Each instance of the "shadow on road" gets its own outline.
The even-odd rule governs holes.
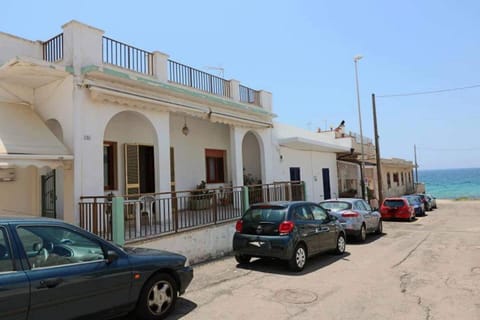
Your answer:
[[[348,260],[347,257],[351,254],[346,251],[343,255],[323,254],[316,255],[308,259],[305,268],[300,272],[293,272],[288,269],[288,263],[285,261],[274,259],[263,258],[254,260],[247,264],[238,264],[237,267],[238,268],[262,272],[268,273],[285,275],[292,276],[300,276],[314,272],[335,262],[342,259]]]
[[[178,298],[175,309],[172,313],[172,314],[167,317],[168,320],[171,320],[180,319],[184,316],[193,311],[197,306],[197,304],[187,299],[182,298]]]
[[[386,235],[386,233],[381,233],[383,234],[368,234],[364,242],[362,242],[356,239],[347,239],[347,244],[350,245],[365,245],[376,241],[382,237]]]

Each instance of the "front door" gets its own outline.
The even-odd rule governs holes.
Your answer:
[[[56,218],[56,195],[55,174],[55,170],[52,170],[46,174],[41,176],[42,208],[42,217]]]
[[[155,192],[155,177],[154,154],[154,147],[152,146],[133,144],[125,144],[125,177],[126,181],[125,185],[126,189],[126,194],[153,193]]]
[[[323,185],[324,195],[324,200],[331,199],[330,177],[329,172],[329,168],[323,168],[322,171]]]
[[[176,212],[178,208],[178,199],[177,201],[175,190],[176,190],[175,175],[175,162],[174,149],[172,146],[170,149],[170,172],[171,182],[172,202],[172,208],[174,212]]]

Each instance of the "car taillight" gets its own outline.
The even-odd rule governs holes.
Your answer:
[[[243,220],[238,220],[236,223],[236,227],[235,227],[237,232],[242,232],[243,226]]]
[[[293,230],[295,225],[294,224],[292,221],[283,221],[279,226],[279,234],[282,235],[289,234]]]
[[[348,218],[357,217],[359,216],[359,213],[354,211],[347,211],[342,213],[342,217]]]

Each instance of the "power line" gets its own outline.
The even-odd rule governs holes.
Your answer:
[[[417,146],[418,149],[434,151],[469,151],[480,150],[480,147],[459,148],[439,148],[427,147]]]
[[[480,87],[480,84],[476,84],[478,85],[474,85],[462,87],[450,88],[437,90],[427,91],[413,92],[409,93],[391,94],[380,95],[376,95],[376,97],[383,98],[398,97],[402,97],[420,95],[425,95],[442,93],[454,91],[466,90]]]

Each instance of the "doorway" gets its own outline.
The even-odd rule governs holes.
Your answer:
[[[42,197],[41,195],[42,209],[42,217],[56,218],[56,193],[55,174],[55,170],[52,170],[46,174],[41,176],[41,189]]]
[[[323,168],[322,171],[323,184],[324,196],[324,200],[332,199],[331,198],[331,192],[330,181],[329,168]]]

